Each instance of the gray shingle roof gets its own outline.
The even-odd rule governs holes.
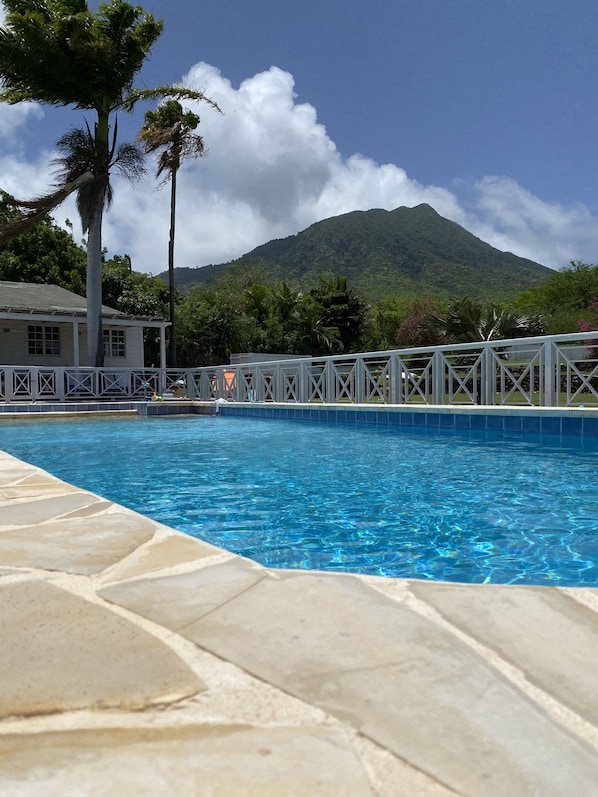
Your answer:
[[[0,281],[0,310],[6,311],[25,312],[39,312],[63,314],[86,314],[86,299],[56,285],[38,284],[19,282],[6,282]],[[125,314],[103,305],[102,310],[106,315],[127,317]]]

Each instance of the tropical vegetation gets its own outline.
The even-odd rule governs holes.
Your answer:
[[[171,323],[169,334],[168,363],[169,367],[176,367],[177,356],[176,345],[176,316],[175,312],[176,296],[174,258],[176,215],[177,176],[183,159],[201,157],[204,153],[203,137],[193,134],[200,121],[199,116],[183,108],[177,100],[170,99],[160,105],[156,111],[146,111],[144,124],[140,132],[139,137],[146,153],[159,153],[157,172],[157,177],[164,175],[163,184],[169,182],[171,186],[170,203],[170,225],[168,255],[169,318]]]
[[[530,316],[519,314],[506,307],[495,304],[485,304],[473,301],[467,296],[450,303],[443,317],[432,313],[428,319],[428,326],[439,331],[448,342],[478,342],[523,337],[536,336],[544,334],[544,324],[541,316]]]
[[[117,145],[117,127],[114,115],[119,111],[131,111],[140,100],[154,100],[162,98],[209,100],[201,93],[179,86],[163,86],[152,89],[133,88],[134,79],[162,31],[162,24],[140,7],[118,0],[99,4],[97,12],[91,11],[86,0],[3,0],[7,14],[4,27],[0,29],[0,100],[10,103],[29,101],[93,112],[94,122],[68,132],[60,141],[60,192],[75,187],[83,231],[87,234],[87,270],[86,279],[89,361],[96,366],[103,365],[103,341],[101,323],[101,306],[102,222],[104,211],[113,196],[109,173],[115,166],[134,179],[141,174],[141,157],[133,144]],[[39,201],[40,212],[49,207],[48,196]]]
[[[512,303],[483,303],[464,296],[447,301],[424,295],[401,296],[389,295],[376,302],[367,302],[344,276],[321,275],[303,291],[285,280],[270,280],[263,269],[238,263],[219,279],[186,292],[174,291],[178,365],[185,367],[226,363],[232,353],[242,352],[320,355],[436,345],[463,341],[492,340],[550,333],[598,330],[598,265],[575,262],[561,271],[554,272],[539,290],[522,292]],[[85,250],[74,242],[72,236],[48,218],[0,249],[0,280],[54,283],[81,294],[85,292],[86,260]],[[171,291],[162,279],[133,270],[129,255],[112,255],[102,251],[102,288],[105,305],[134,315],[168,317]],[[146,362],[159,363],[158,344],[149,330],[146,340]],[[0,202],[0,221],[11,217],[14,210]]]
[[[467,295],[477,301],[511,302],[520,291],[541,286],[553,272],[542,265],[509,253],[502,252],[482,241],[459,225],[441,216],[430,205],[423,204],[413,208],[401,207],[391,211],[379,209],[352,212],[317,222],[296,235],[270,241],[252,250],[239,259],[244,265],[258,263],[271,281],[286,281],[300,289],[305,289],[316,283],[321,274],[342,274],[365,300],[376,303],[387,296],[431,296],[447,301],[457,296]],[[176,268],[176,284],[183,291],[221,276],[234,265],[221,264],[196,268]]]

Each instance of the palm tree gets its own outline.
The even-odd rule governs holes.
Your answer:
[[[168,256],[170,328],[168,359],[168,367],[176,367],[175,283],[174,278],[174,260],[177,174],[183,160],[187,157],[201,157],[204,153],[204,143],[202,137],[193,133],[200,121],[200,117],[190,111],[185,111],[177,100],[169,99],[154,111],[146,111],[144,124],[140,132],[139,137],[147,154],[159,152],[157,176],[165,175],[161,185],[170,182],[171,186],[170,205],[170,226]]]
[[[115,148],[110,139],[111,117],[119,110],[131,111],[139,100],[169,97],[211,101],[199,92],[179,86],[163,86],[147,90],[133,89],[133,81],[153,45],[162,32],[162,23],[139,7],[120,0],[100,4],[97,13],[90,11],[86,0],[37,0],[27,3],[22,0],[2,0],[7,13],[4,27],[0,29],[0,100],[12,103],[31,101],[95,112],[96,118],[90,136],[91,171],[95,179],[77,189],[79,207],[86,210],[81,222],[87,230],[87,318],[89,363],[97,367],[103,366],[103,344],[101,314],[102,218],[109,195],[109,172],[114,162]]]
[[[507,308],[494,304],[484,304],[473,301],[467,296],[451,303],[445,318],[432,314],[427,319],[430,327],[438,331],[453,342],[468,342],[485,341],[544,335],[544,326],[541,318],[517,314]]]
[[[143,153],[135,144],[127,143],[116,146],[116,124],[106,170],[101,180],[95,177],[93,181],[79,181],[77,188],[77,207],[84,233],[88,232],[92,223],[97,202],[98,184],[103,183],[102,189],[105,207],[110,207],[113,197],[113,190],[109,176],[114,167],[122,176],[131,181],[140,180],[145,173]],[[58,176],[61,184],[71,185],[78,175],[88,174],[93,170],[97,162],[97,152],[96,141],[87,125],[86,129],[73,128],[57,141],[57,148],[61,155],[54,162],[58,168]]]

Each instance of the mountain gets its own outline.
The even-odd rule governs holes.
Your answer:
[[[495,249],[455,223],[441,216],[426,203],[413,208],[401,207],[391,211],[379,209],[352,212],[318,222],[296,235],[274,240],[257,247],[233,263],[175,270],[175,281],[180,290],[211,281],[238,263],[259,265],[266,276],[276,281],[284,280],[298,288],[312,287],[321,273],[346,275],[350,285],[364,298],[375,301],[387,295],[425,294],[446,299],[466,295],[478,300],[490,299],[503,301],[526,289],[539,286],[554,272],[538,263]],[[167,280],[166,273],[159,277]]]

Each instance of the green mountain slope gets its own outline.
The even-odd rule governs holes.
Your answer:
[[[245,254],[237,263],[258,263],[268,277],[277,281],[284,280],[299,288],[313,286],[319,274],[343,274],[362,297],[375,301],[387,295],[424,294],[446,298],[467,295],[475,299],[505,300],[523,290],[540,285],[554,272],[538,263],[496,249],[479,239],[457,224],[441,216],[427,204],[412,208],[401,207],[391,211],[382,210],[356,211],[321,221],[294,236],[270,241]],[[176,269],[176,283],[181,290],[209,281],[225,272],[232,263],[193,269]]]

